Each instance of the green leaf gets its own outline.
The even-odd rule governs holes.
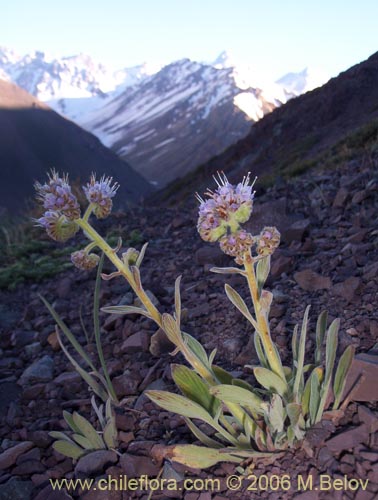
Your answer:
[[[72,437],[76,443],[80,445],[83,449],[87,450],[91,450],[95,449],[93,446],[93,445],[89,439],[84,436],[80,434],[73,434]]]
[[[226,284],[225,285],[225,290],[226,294],[229,299],[233,304],[248,320],[253,325],[256,330],[258,330],[257,324],[244,301],[237,291],[233,289],[230,285]]]
[[[263,402],[257,395],[244,388],[233,385],[228,385],[220,384],[222,385],[217,385],[210,388],[210,393],[212,394],[223,402],[228,403],[235,403],[245,407],[249,408],[256,413],[263,414],[261,406]]]
[[[232,375],[222,368],[214,365],[213,367],[212,365],[212,369],[218,381],[222,384],[227,384],[232,385],[233,377]]]
[[[174,345],[179,346],[182,342],[182,338],[180,329],[178,327],[177,323],[173,317],[167,313],[162,314],[162,328],[166,334],[168,338]]]
[[[217,267],[213,267],[209,270],[212,272],[220,274],[240,274],[244,275],[245,273],[240,269],[233,267],[229,267],[221,268]]]
[[[57,431],[52,431],[48,433],[52,438],[60,440],[64,440],[70,443],[72,443],[74,444],[72,440],[68,435],[63,432]]]
[[[316,328],[316,344],[315,359],[315,363],[318,364],[321,362],[321,356],[322,346],[327,328],[328,316],[328,312],[323,310],[318,317]]]
[[[148,318],[151,318],[151,315],[146,310],[139,307],[133,306],[122,305],[120,306],[108,306],[101,308],[101,311],[106,312],[104,313],[123,315],[131,314],[135,314],[142,315]]]
[[[256,275],[257,279],[258,291],[259,297],[261,294],[261,292],[268,276],[270,271],[270,263],[271,259],[270,255],[269,255],[258,261],[256,268]]]
[[[184,417],[184,419],[189,428],[196,438],[209,448],[221,448],[224,446],[213,439],[208,436],[203,432],[188,418]]]
[[[76,412],[73,412],[73,419],[76,426],[80,429],[80,433],[88,439],[92,445],[93,449],[104,449],[105,447],[104,442],[90,422],[86,419]]]
[[[317,415],[319,406],[320,398],[320,387],[318,375],[316,371],[314,370],[311,375],[310,383],[311,385],[311,392],[309,404],[309,411],[311,424],[314,424],[317,420]]]
[[[175,282],[175,307],[176,321],[179,329],[180,329],[181,315],[181,302],[180,285],[182,277],[183,276],[178,276]]]
[[[262,367],[255,367],[254,370],[254,375],[258,382],[266,389],[272,392],[279,394],[280,396],[284,396],[288,389],[287,383],[280,377],[269,369]]]
[[[282,432],[284,425],[284,421],[286,417],[283,406],[282,399],[278,394],[274,394],[269,405],[267,410],[266,415],[267,422],[270,427],[274,433],[278,433]]]
[[[334,410],[338,408],[340,404],[343,394],[346,382],[347,375],[352,363],[355,351],[355,346],[349,345],[344,352],[340,358],[336,372],[334,381],[334,385],[333,390],[335,399],[334,401],[333,408]]]
[[[186,397],[202,406],[213,418],[219,408],[219,402],[215,397],[210,394],[208,386],[202,380],[197,373],[185,366],[173,364],[172,367],[172,376],[174,381],[181,391]]]
[[[43,296],[39,295],[39,296],[49,311],[52,316],[59,327],[76,351],[93,371],[97,371],[95,367],[91,360],[86,353],[83,348],[78,342],[75,337],[63,321],[59,315],[52,306]]]
[[[294,427],[298,425],[299,419],[302,413],[302,408],[301,404],[295,403],[288,403],[286,406],[287,415],[288,415],[291,425]]]
[[[338,340],[338,334],[340,323],[340,319],[335,319],[330,326],[327,333],[326,344],[326,364],[324,380],[321,389],[320,401],[317,415],[315,423],[321,420],[323,414],[328,393],[331,381],[336,355]]]
[[[184,332],[183,333],[183,337],[185,342],[191,351],[205,367],[209,368],[209,363],[206,351],[205,350],[200,342],[190,335]]]
[[[293,389],[294,396],[297,400],[300,396],[299,391],[302,380],[303,375],[303,371],[305,350],[306,336],[307,332],[308,318],[310,307],[311,306],[307,306],[304,314],[299,342],[298,351],[298,355],[296,373]]]
[[[265,368],[269,369],[269,364],[266,358],[263,348],[260,336],[256,331],[254,334],[254,344],[257,355],[261,365]]]
[[[53,448],[61,454],[71,458],[76,459],[80,458],[84,453],[83,449],[76,445],[63,440],[61,441],[57,441],[53,443]]]
[[[292,348],[293,364],[294,369],[297,363],[298,355],[298,324],[296,324],[293,331],[292,340]]]
[[[164,391],[154,390],[147,390],[144,394],[156,404],[166,410],[183,416],[189,418],[196,418],[202,420],[210,425],[215,424],[210,414],[200,405],[183,396]]]
[[[63,410],[63,417],[66,422],[73,432],[77,433],[81,431],[80,430],[76,425],[73,419],[72,414],[65,410]]]
[[[210,467],[222,461],[238,463],[242,461],[242,458],[233,455],[224,451],[218,449],[214,449],[193,445],[177,445],[172,448],[171,460],[189,467],[202,469]]]
[[[117,429],[115,424],[115,420],[112,416],[112,418],[110,418],[104,429],[103,434],[103,439],[106,445],[109,449],[114,448],[116,447],[117,435]]]
[[[148,244],[148,242],[146,242],[142,247],[139,253],[139,255],[137,259],[136,264],[135,264],[137,268],[141,268],[140,267],[143,261]]]

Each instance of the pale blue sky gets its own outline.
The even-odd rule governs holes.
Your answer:
[[[12,48],[21,53],[33,50],[47,51],[59,55],[71,55],[81,52],[91,55],[100,62],[118,68],[130,66],[146,61],[157,63],[166,63],[185,57],[197,60],[212,60],[224,49],[230,49],[236,60],[250,64],[262,75],[275,79],[290,71],[298,71],[307,66],[323,69],[332,76],[365,59],[378,49],[378,0],[203,0],[3,0],[0,4],[0,45]]]

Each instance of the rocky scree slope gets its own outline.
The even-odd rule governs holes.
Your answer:
[[[48,478],[98,477],[103,474],[139,476],[144,473],[154,477],[163,465],[154,457],[156,444],[194,442],[182,419],[156,408],[141,392],[146,388],[173,389],[169,364],[183,359],[170,357],[171,347],[150,321],[136,317],[102,316],[104,350],[117,393],[128,401],[117,412],[121,457],[104,453],[76,465],[52,450],[48,431],[63,429],[62,410],[77,410],[88,416],[90,405],[88,389],[60,351],[54,332],[54,323],[36,295],[40,292],[50,300],[84,345],[86,341],[80,326],[78,303],[83,305],[84,321],[91,332],[91,305],[95,273],[85,273],[72,269],[53,280],[38,284],[21,285],[14,293],[0,292],[1,355],[0,368],[1,447],[6,453],[0,478],[0,495],[23,488],[23,498],[48,499],[53,495]],[[276,224],[282,234],[282,243],[272,259],[272,277],[267,286],[274,294],[271,321],[272,332],[284,360],[289,357],[293,324],[301,322],[306,304],[312,304],[309,337],[306,346],[306,356],[314,351],[316,315],[325,308],[332,318],[341,317],[340,353],[349,344],[354,344],[360,354],[373,348],[378,338],[377,290],[378,282],[378,238],[376,224],[378,205],[378,156],[368,160],[361,156],[325,173],[316,169],[302,177],[279,183],[257,197],[251,223],[259,230],[265,224]],[[172,311],[173,287],[176,276],[182,273],[183,327],[202,342],[208,351],[218,348],[217,360],[226,368],[252,382],[250,372],[243,365],[257,363],[251,328],[230,303],[224,293],[225,276],[209,273],[210,266],[233,264],[217,248],[201,241],[196,231],[197,210],[194,201],[187,201],[184,209],[138,209],[103,222],[100,232],[112,227],[124,235],[137,228],[150,243],[142,269],[143,281],[155,298],[161,311]],[[368,399],[352,404],[337,428],[329,421],[309,432],[307,449],[288,453],[271,465],[258,460],[254,473],[290,474],[294,485],[298,474],[314,476],[314,486],[319,486],[319,474],[369,480],[366,492],[356,492],[356,499],[374,500],[378,493],[378,410],[374,383],[370,383]],[[102,283],[101,305],[132,304],[134,297],[121,278]],[[232,464],[222,464],[204,472],[193,472],[193,477],[220,478],[223,490],[212,494],[217,500],[230,498],[223,481],[235,470]],[[187,500],[211,498],[211,494],[179,491],[175,496]],[[231,277],[226,280],[247,298],[247,287],[240,277]],[[305,498],[294,487],[279,496],[286,500]],[[231,497],[243,500],[251,497],[246,485]],[[317,493],[312,497],[322,499],[335,498],[335,491]],[[261,491],[260,498],[274,499],[269,491]],[[175,466],[178,477],[192,475]],[[97,498],[94,491],[80,495],[86,499]],[[128,493],[130,499],[143,497],[143,492]],[[168,498],[170,493],[155,492],[156,498]],[[170,465],[166,464],[165,474],[173,473]],[[122,498],[121,492],[112,492],[117,500]]]

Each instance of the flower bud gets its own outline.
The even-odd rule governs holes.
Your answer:
[[[254,242],[254,239],[252,235],[244,230],[239,230],[237,232],[223,236],[220,240],[220,247],[222,251],[226,254],[235,257],[236,264],[243,265],[243,260],[244,254],[250,249]]]
[[[138,259],[140,252],[138,251],[134,248],[129,248],[126,252],[122,254],[122,259],[125,264],[131,265],[135,265]]]
[[[79,250],[71,254],[71,260],[74,265],[79,269],[84,270],[89,270],[97,266],[100,259],[98,255],[92,253],[88,254],[85,250]]]
[[[278,230],[274,227],[265,227],[261,232],[259,236],[257,236],[256,248],[258,255],[264,256],[271,255],[280,244],[280,234]]]
[[[93,173],[87,186],[82,186],[87,199],[94,206],[93,211],[96,217],[100,219],[107,218],[112,209],[112,199],[115,195],[119,186],[116,182],[111,187],[112,178],[103,176],[98,182],[95,175]]]
[[[64,215],[63,215],[58,212],[50,210],[45,212],[44,216],[36,220],[37,223],[43,227],[44,227],[47,233],[52,239],[56,241],[63,242],[69,239],[74,236],[79,229],[79,227],[74,221],[70,220]]]

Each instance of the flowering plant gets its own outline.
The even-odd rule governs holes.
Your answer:
[[[292,338],[292,361],[289,366],[283,365],[278,349],[271,336],[269,324],[269,313],[273,297],[272,293],[264,288],[270,269],[271,256],[280,243],[280,234],[275,227],[266,227],[257,235],[250,234],[241,226],[251,217],[254,200],[253,184],[248,174],[239,185],[232,185],[224,175],[216,179],[217,187],[215,191],[207,191],[204,199],[198,196],[199,202],[198,232],[204,241],[218,242],[223,252],[233,257],[238,267],[212,268],[214,273],[237,274],[246,279],[253,307],[252,311],[239,293],[228,284],[224,286],[228,298],[254,327],[254,342],[260,365],[252,368],[256,385],[234,377],[214,362],[216,350],[208,355],[196,338],[181,330],[181,313],[180,276],[175,281],[174,312],[161,314],[143,288],[140,270],[147,244],[140,251],[130,248],[119,257],[122,242],[112,249],[90,224],[89,219],[92,213],[98,218],[106,217],[110,212],[117,185],[111,186],[111,180],[103,178],[97,182],[94,175],[84,189],[89,205],[82,218],[78,204],[69,187],[67,177],[60,177],[54,171],[46,185],[37,184],[37,191],[47,213],[38,221],[55,240],[64,241],[81,229],[90,241],[86,247],[72,255],[73,264],[82,269],[88,269],[97,265],[99,257],[91,251],[99,248],[117,268],[111,275],[102,275],[103,279],[112,279],[118,276],[125,277],[143,306],[115,306],[102,308],[106,312],[116,314],[140,314],[156,322],[175,346],[175,353],[180,352],[191,367],[173,364],[172,376],[182,395],[156,390],[145,391],[148,397],[164,409],[182,415],[193,433],[205,446],[187,445],[175,445],[166,449],[167,457],[191,467],[206,468],[220,461],[239,462],[247,458],[258,457],[293,446],[302,440],[307,429],[321,419],[327,407],[332,380],[334,397],[333,410],[337,411],[343,395],[346,375],[353,357],[353,349],[350,345],[342,355],[334,375],[339,323],[336,319],[327,329],[327,312],[320,313],[316,328],[316,348],[313,362],[305,364],[305,347],[309,318],[309,306],[305,311],[301,327],[295,326]],[[202,421],[206,426],[197,425],[193,420]],[[325,342],[325,356],[323,360],[323,346]]]

